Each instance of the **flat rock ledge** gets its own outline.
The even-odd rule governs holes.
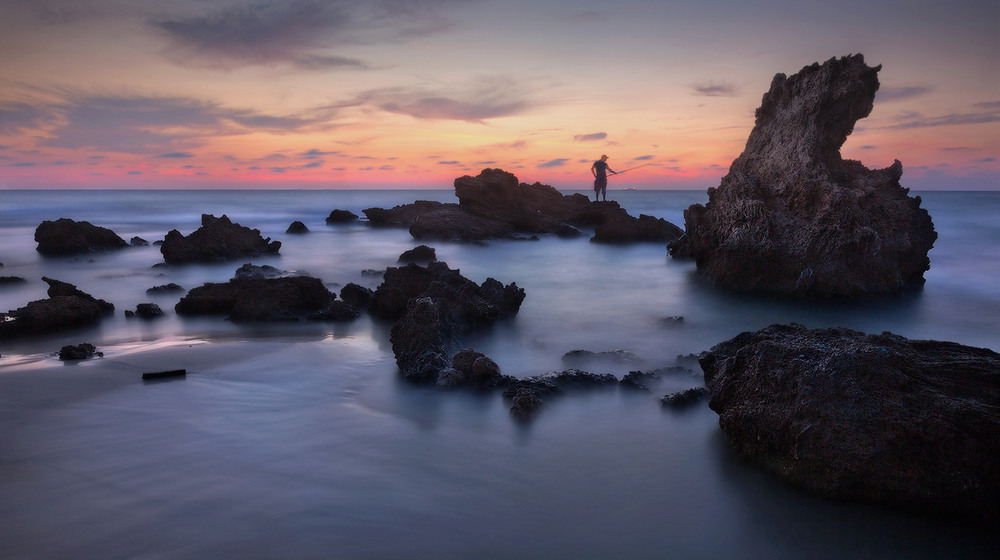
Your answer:
[[[870,170],[857,161],[841,159],[840,149],[858,120],[870,114],[879,84],[877,74],[881,67],[868,67],[860,54],[809,65],[791,77],[777,73],[756,112],[756,122],[742,154],[735,160],[717,188],[709,188],[707,205],[694,204],[685,211],[685,235],[668,245],[671,256],[695,259],[699,272],[721,288],[740,292],[769,293],[811,299],[845,299],[894,294],[922,286],[930,264],[928,253],[937,237],[930,217],[918,197],[908,197],[909,190],[901,186],[902,164],[898,161],[886,169]]]
[[[1000,355],[990,350],[937,341],[911,340],[889,333],[871,335],[843,328],[809,329],[801,325],[773,325],[759,331],[742,333],[702,354],[700,361],[711,396],[709,406],[719,414],[720,425],[737,454],[775,473],[795,485],[825,497],[906,506],[1000,521]]]
[[[262,237],[259,230],[248,228],[233,222],[225,215],[217,218],[213,215],[203,214],[201,227],[186,237],[176,229],[168,232],[160,248],[165,261],[170,264],[219,262],[233,259],[277,254],[281,246],[281,242]]]
[[[175,311],[180,315],[192,316],[201,315],[225,315],[234,322],[269,322],[296,321],[311,317],[317,320],[331,320],[345,316],[340,307],[330,310],[337,297],[325,287],[320,279],[306,276],[272,278],[235,278],[225,283],[208,283],[190,290],[175,306]]]

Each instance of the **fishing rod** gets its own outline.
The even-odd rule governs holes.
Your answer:
[[[621,171],[616,172],[615,174],[621,174],[631,170],[637,169],[643,167],[656,163],[658,162],[650,162],[648,163],[642,164],[637,166],[631,167]]]

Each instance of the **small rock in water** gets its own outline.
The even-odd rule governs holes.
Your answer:
[[[286,230],[286,233],[293,234],[302,234],[307,233],[310,231],[304,223],[300,221],[293,221]]]
[[[68,345],[63,347],[59,353],[59,359],[65,361],[84,360],[96,356],[103,356],[103,353],[98,351],[96,347],[89,343],[82,343],[77,345]]]
[[[700,401],[710,394],[706,387],[695,387],[666,395],[661,398],[661,405],[665,407],[678,408],[686,407]]]

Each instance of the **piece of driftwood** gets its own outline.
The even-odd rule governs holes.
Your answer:
[[[142,374],[142,380],[151,380],[186,376],[186,369],[177,369],[179,370],[174,370],[155,372],[146,372]]]

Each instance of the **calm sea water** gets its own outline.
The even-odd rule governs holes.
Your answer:
[[[64,280],[116,305],[116,315],[93,328],[0,344],[0,544],[4,557],[295,558],[991,558],[1000,543],[981,527],[883,508],[827,502],[801,493],[734,459],[707,405],[678,413],[660,410],[659,396],[703,383],[698,374],[669,376],[652,395],[607,389],[557,399],[528,427],[512,422],[500,397],[440,392],[399,382],[385,326],[366,317],[348,324],[235,325],[218,318],[180,318],[171,311],[179,296],[147,296],[145,289],[172,281],[189,289],[208,281],[226,281],[242,262],[152,268],[163,259],[155,246],[75,258],[42,258],[35,252],[34,229],[41,221],[67,217],[111,228],[126,240],[136,235],[153,242],[175,227],[186,235],[199,226],[201,213],[223,214],[282,242],[281,255],[252,261],[319,277],[335,291],[350,281],[376,288],[381,278],[362,271],[383,269],[416,244],[404,229],[370,229],[366,225],[326,226],[330,210],[388,207],[421,199],[455,201],[452,191],[156,191],[0,192],[0,276],[24,276],[27,284],[0,287],[0,309],[14,309],[46,295],[42,275]],[[921,292],[874,303],[825,305],[786,302],[726,294],[698,281],[693,263],[669,259],[662,244],[605,246],[582,239],[472,244],[433,243],[439,258],[479,283],[489,277],[523,287],[528,295],[516,319],[464,342],[490,355],[508,375],[525,376],[566,369],[561,357],[570,350],[626,350],[637,357],[635,363],[594,363],[589,369],[614,373],[671,365],[741,332],[791,320],[812,327],[837,326],[1000,349],[1000,250],[1000,193],[988,192],[919,192],[939,234]],[[708,199],[704,192],[618,191],[611,194],[632,214],[652,214],[683,226],[683,208]],[[95,343],[105,357],[55,369],[59,347],[80,342]],[[127,321],[122,312],[144,302],[157,302],[169,315],[153,322]],[[142,385],[138,372],[181,367],[190,372],[184,381]],[[302,237],[283,233],[297,219],[313,230]]]

